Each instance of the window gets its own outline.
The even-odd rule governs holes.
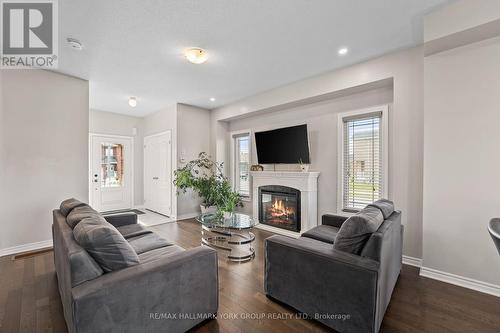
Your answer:
[[[386,116],[387,106],[368,110],[358,111],[339,115],[339,130],[341,134],[340,143],[340,178],[338,183],[340,188],[339,205],[343,211],[352,212],[358,211],[367,205],[385,196],[386,190],[386,163],[387,127]]]
[[[123,158],[123,144],[101,143],[101,187],[118,187],[123,185],[123,178],[124,172],[123,167],[124,163]]]
[[[249,132],[233,134],[234,149],[233,170],[234,168],[233,178],[235,191],[239,193],[243,197],[250,197],[250,181],[249,177],[250,161],[250,136]]]

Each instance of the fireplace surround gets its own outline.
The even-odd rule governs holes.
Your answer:
[[[301,228],[301,210],[300,212],[301,204],[301,194],[299,190],[286,186],[274,185],[259,186],[259,222],[265,224],[275,227],[293,231],[300,232]]]
[[[252,196],[252,216],[260,222],[254,227],[261,229],[292,237],[299,237],[300,234],[318,225],[317,206],[317,192],[319,172],[309,171],[251,171]],[[300,193],[300,202],[297,202],[297,214],[300,215],[300,224],[298,224],[296,229],[286,228],[281,228],[277,226],[266,223],[259,214],[260,204],[261,204],[259,190],[261,187],[266,188],[266,186],[278,186],[291,188]],[[277,205],[274,207],[283,210],[282,206]]]

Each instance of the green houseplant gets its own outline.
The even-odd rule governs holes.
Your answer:
[[[217,215],[221,217],[225,213],[230,213],[234,212],[235,208],[242,205],[241,196],[232,190],[229,180],[223,175],[222,170],[223,164],[215,161],[211,160],[207,153],[201,152],[195,160],[190,161],[184,166],[178,169],[174,173],[174,183],[177,187],[178,191],[185,193],[189,188],[197,193],[202,200],[202,212],[206,211],[208,207],[216,207],[217,211]]]

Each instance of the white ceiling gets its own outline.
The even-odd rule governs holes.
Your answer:
[[[142,116],[179,102],[207,108],[214,108],[260,92],[326,71],[342,67],[393,51],[421,43],[423,34],[422,21],[423,15],[448,0],[213,0],[59,0],[60,31],[59,72],[90,80],[90,108],[138,116]],[[193,65],[183,58],[182,49],[192,46],[204,47],[211,55],[204,65]],[[83,42],[84,48],[81,52],[70,49],[65,41],[68,36]],[[126,100],[133,95],[138,97],[138,107],[130,108]],[[343,46],[349,47],[349,55],[340,58],[336,51]],[[210,102],[209,97],[216,97],[216,102]]]

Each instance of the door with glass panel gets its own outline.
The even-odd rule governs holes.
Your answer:
[[[93,208],[101,212],[133,208],[133,175],[132,171],[133,163],[133,155],[132,146],[133,138],[126,137],[91,135],[90,140],[90,201]]]

